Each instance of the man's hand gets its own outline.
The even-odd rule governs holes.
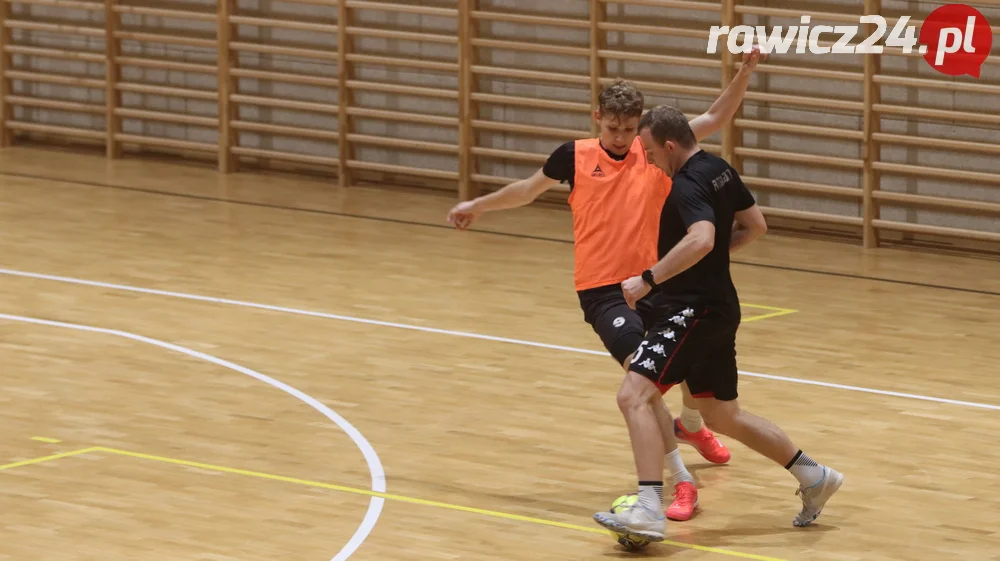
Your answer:
[[[742,56],[742,65],[741,70],[746,69],[746,71],[751,72],[756,69],[757,63],[761,60],[766,60],[768,54],[764,53],[761,53],[759,45],[755,44],[750,53],[744,53]]]
[[[634,276],[622,282],[621,286],[627,303],[630,308],[635,309],[637,302],[651,291],[650,287],[641,276]]]
[[[476,207],[475,201],[465,201],[458,204],[449,211],[447,218],[448,222],[460,230],[465,230],[480,216],[481,212]]]

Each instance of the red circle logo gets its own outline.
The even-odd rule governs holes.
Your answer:
[[[962,4],[949,4],[936,9],[929,15],[920,28],[919,41],[924,58],[933,68],[946,75],[955,76],[967,74],[979,79],[980,75],[980,68],[990,53],[992,46],[992,31],[986,17],[973,7]]]

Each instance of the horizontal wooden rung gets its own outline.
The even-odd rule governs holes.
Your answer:
[[[844,13],[798,9],[786,9],[740,5],[736,5],[735,8],[736,13],[761,16],[789,18],[798,21],[802,15],[809,15],[814,26],[822,22],[842,22],[858,24],[859,22],[857,13]]]
[[[907,135],[883,133],[872,133],[872,139],[880,143],[908,146],[918,146],[936,149],[986,153],[1000,155],[1000,144],[954,140]]]
[[[458,72],[458,63],[424,60],[394,56],[373,55],[354,53],[350,53],[344,56],[347,61],[355,63],[372,64],[394,67],[414,68],[426,70],[449,72]]]
[[[874,83],[882,85],[893,85],[925,89],[941,89],[951,91],[958,91],[978,93],[1000,96],[1000,86],[996,85],[938,79],[930,79],[880,74],[873,77]]]
[[[875,162],[871,165],[875,170],[903,175],[952,180],[958,180],[977,183],[1000,185],[1000,174],[994,173],[977,172],[964,170],[884,162]]]
[[[339,166],[339,159],[336,158],[302,154],[260,149],[238,146],[231,147],[231,152],[236,155],[281,161],[300,163],[334,167]]]
[[[749,188],[756,188],[766,191],[780,191],[813,196],[825,196],[861,200],[864,192],[859,188],[844,187],[788,180],[784,180],[746,175],[741,175],[741,179]]]
[[[496,159],[520,161],[543,164],[548,158],[548,154],[543,154],[531,153],[501,149],[496,149],[481,147],[473,147],[470,152],[476,156],[486,157]]]
[[[106,55],[97,53],[82,51],[70,51],[59,49],[18,45],[4,45],[3,49],[6,53],[57,59],[66,60],[80,60],[89,62],[100,63],[106,62]]]
[[[863,112],[865,107],[863,102],[859,101],[851,101],[831,99],[799,95],[778,94],[749,91],[745,96],[745,100],[775,103],[783,105],[814,107],[826,109],[835,109],[859,113]]]
[[[105,114],[107,110],[105,106],[86,103],[74,102],[42,98],[35,98],[23,96],[9,95],[4,98],[7,103],[12,105],[30,107],[44,108],[75,112],[89,113],[94,114]]]
[[[327,114],[337,114],[339,110],[337,105],[331,104],[293,100],[282,98],[272,98],[239,94],[232,94],[229,99],[234,103],[267,107],[276,107],[284,109],[312,112]]]
[[[324,86],[335,88],[339,85],[337,77],[327,77],[295,73],[279,72],[274,71],[239,68],[234,68],[230,70],[230,74],[235,77],[267,80],[288,83]]]
[[[456,35],[450,35],[385,29],[356,26],[347,27],[348,34],[352,36],[382,38],[387,39],[446,44],[458,44],[458,39]]]
[[[516,133],[535,136],[551,137],[563,139],[571,139],[573,140],[590,137],[590,131],[549,127],[545,127],[515,123],[480,120],[473,120],[471,124],[473,128],[483,130],[491,131]]]
[[[549,54],[576,55],[575,56],[589,57],[590,53],[590,49],[585,47],[579,47],[536,42],[514,41],[473,37],[470,42],[473,47],[506,50],[533,52]]]
[[[105,139],[107,135],[103,130],[82,129],[76,128],[11,120],[6,123],[6,127],[12,130],[17,130],[67,136],[100,139]]]
[[[234,24],[272,28],[277,28],[326,33],[338,33],[338,27],[336,24],[304,21],[285,19],[236,15],[229,16],[229,22]]]
[[[959,199],[951,198],[884,191],[880,190],[872,192],[872,197],[876,200],[900,204],[900,205],[951,210],[976,214],[987,214],[1000,216],[1000,203]]]
[[[734,150],[737,155],[744,157],[775,161],[795,162],[812,165],[860,169],[864,169],[864,161],[860,159],[838,157],[765,149],[738,147]]]
[[[908,233],[962,238],[990,242],[1000,242],[1000,233],[937,226],[929,225],[906,223],[875,219],[871,222],[875,228],[885,230]]]
[[[771,64],[759,64],[756,68],[757,72],[772,74],[786,75],[851,82],[864,82],[864,72],[852,72],[833,70],[818,68],[809,68],[794,66]],[[740,66],[743,62],[734,62],[734,67]]]
[[[603,59],[619,60],[643,62],[649,62],[659,64],[667,64],[692,67],[711,68],[717,68],[721,67],[721,61],[716,59],[645,53],[602,49],[598,51],[598,56]]]
[[[322,50],[288,45],[264,43],[254,43],[237,41],[229,43],[229,49],[233,51],[253,52],[291,56],[324,60],[334,61],[338,60],[338,54],[335,48],[328,50]]]
[[[218,127],[219,121],[217,118],[188,115],[165,112],[135,109],[119,107],[114,110],[114,114],[119,117],[167,122],[208,127]]]
[[[474,74],[512,78],[516,79],[573,84],[590,84],[590,76],[531,70],[525,70],[517,68],[509,68],[492,66],[472,65],[471,70]]]
[[[459,119],[455,117],[408,112],[384,110],[360,107],[350,107],[346,110],[348,116],[392,121],[444,126],[459,126]]]
[[[127,14],[151,16],[180,19],[211,22],[217,21],[217,16],[216,12],[212,12],[195,10],[185,10],[129,5],[115,3],[112,8],[114,12],[121,14]]]
[[[688,37],[700,39],[709,39],[710,33],[708,29],[693,29],[663,26],[646,25],[607,21],[598,23],[598,28],[604,31],[619,32],[633,34],[639,34],[662,35],[674,37]]]
[[[115,61],[121,66],[128,66],[144,68],[152,68],[211,74],[216,74],[219,68],[215,65],[182,62],[171,60],[152,58],[126,57],[116,57]]]
[[[353,89],[365,91],[375,91],[379,92],[400,94],[412,96],[441,98],[450,99],[458,99],[458,92],[454,90],[446,90],[438,88],[430,88],[406,85],[404,84],[394,84],[375,82],[356,80],[348,80],[346,84],[349,89]]]
[[[418,4],[404,4],[392,2],[385,2],[354,0],[341,0],[346,2],[346,7],[353,9],[364,9],[382,12],[410,13],[451,18],[458,16],[458,10],[453,8],[443,8],[426,6],[422,6]]]
[[[67,75],[59,75],[24,71],[8,70],[4,74],[8,79],[29,81],[28,82],[48,83],[90,88],[101,89],[105,88],[105,81],[101,79],[86,78]]]
[[[49,7],[60,7],[60,8],[103,12],[105,9],[105,2],[99,1],[63,0],[4,0],[8,3],[14,4],[46,6]]]
[[[312,138],[335,141],[339,139],[339,133],[335,130],[327,130],[274,124],[240,120],[235,120],[230,123],[232,128],[238,130],[262,133],[266,133],[283,136],[291,137]]]
[[[522,23],[530,25],[535,25],[584,29],[589,29],[590,25],[589,20],[582,19],[564,18],[523,14],[477,10],[471,11],[471,16],[474,20],[489,21],[501,21],[513,23]]]
[[[863,131],[806,125],[769,121],[765,121],[737,118],[733,122],[738,129],[762,131],[832,138],[863,141],[864,137]]]
[[[581,103],[549,100],[483,93],[472,93],[471,98],[473,101],[503,105],[507,105],[531,107],[541,109],[549,109],[562,110],[576,112],[590,112],[591,108],[589,103]]]
[[[213,49],[217,49],[217,41],[213,38],[208,38],[191,36],[177,35],[120,30],[114,32],[114,38],[121,40],[129,40],[141,42],[168,44],[174,44]]]
[[[356,160],[349,160],[346,167],[357,169],[402,175],[406,175],[451,180],[458,180],[459,174],[455,172],[414,167]]]
[[[696,11],[717,12],[721,11],[721,2],[712,2],[685,0],[627,0],[627,2],[622,2],[622,0],[598,0],[605,3],[625,3],[635,5],[640,5]]]
[[[127,142],[142,145],[167,147],[185,150],[213,152],[218,152],[218,145],[214,143],[207,143],[158,137],[128,134],[114,134],[114,140],[121,142]]]
[[[843,225],[859,226],[863,225],[863,219],[858,217],[839,215],[807,211],[788,209],[769,207],[760,207],[763,214],[768,217],[773,217],[808,221],[813,222]]]
[[[702,96],[714,99],[718,97],[719,93],[718,88],[673,83],[669,81],[657,82],[638,80],[630,80],[628,81],[643,91],[649,90],[657,92],[678,94],[685,95],[695,95]],[[603,78],[599,81],[604,85],[612,83],[615,78]]]
[[[38,31],[56,34],[65,34],[94,37],[104,37],[105,33],[105,29],[86,26],[78,26],[37,21],[27,21],[23,20],[7,19],[4,23],[4,27],[14,30]]]
[[[218,93],[214,91],[161,86],[149,84],[142,84],[126,82],[119,82],[114,85],[117,90],[144,94],[193,99],[218,100]]]
[[[458,154],[458,145],[452,144],[388,137],[349,133],[346,137],[348,141],[359,144],[394,148],[408,150],[434,152],[453,154]]]
[[[949,110],[924,108],[909,106],[901,106],[885,104],[874,104],[873,109],[879,113],[902,115],[908,117],[920,117],[939,120],[996,124],[1000,124],[1000,114],[993,112],[968,112]]]

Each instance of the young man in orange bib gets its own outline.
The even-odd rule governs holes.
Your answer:
[[[607,350],[627,372],[634,353],[645,338],[651,307],[641,300],[635,309],[628,307],[620,283],[643,272],[658,260],[657,245],[660,213],[671,187],[671,178],[650,162],[637,133],[644,106],[644,95],[631,84],[619,80],[602,90],[594,117],[600,125],[601,137],[567,142],[553,152],[544,166],[529,178],[511,184],[495,192],[455,206],[448,214],[449,223],[466,230],[481,213],[523,207],[557,184],[568,181],[571,189],[569,200],[574,222],[574,280],[584,317],[600,337]],[[694,446],[704,458],[714,463],[728,463],[730,452],[706,427],[686,384],[682,384],[684,404],[681,417],[675,421],[661,399],[657,412],[674,489],[674,499],[665,515],[672,520],[689,520],[698,505],[697,489],[677,450],[678,440]],[[740,105],[760,53],[745,54],[742,66],[734,79],[707,112],[689,121],[698,141],[710,136],[731,119]]]

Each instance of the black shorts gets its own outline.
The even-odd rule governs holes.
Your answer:
[[[600,337],[605,347],[619,365],[623,364],[629,356],[639,347],[645,336],[647,323],[652,316],[653,308],[649,301],[644,299],[637,302],[637,310],[631,309],[626,302],[620,284],[616,284],[577,292],[586,321]]]
[[[724,402],[738,398],[738,377],[735,343],[739,320],[711,309],[700,309],[682,306],[665,310],[651,326],[649,332],[632,361],[630,370],[646,377],[653,381],[664,393],[674,385],[686,380],[690,393],[697,398],[715,398]]]

